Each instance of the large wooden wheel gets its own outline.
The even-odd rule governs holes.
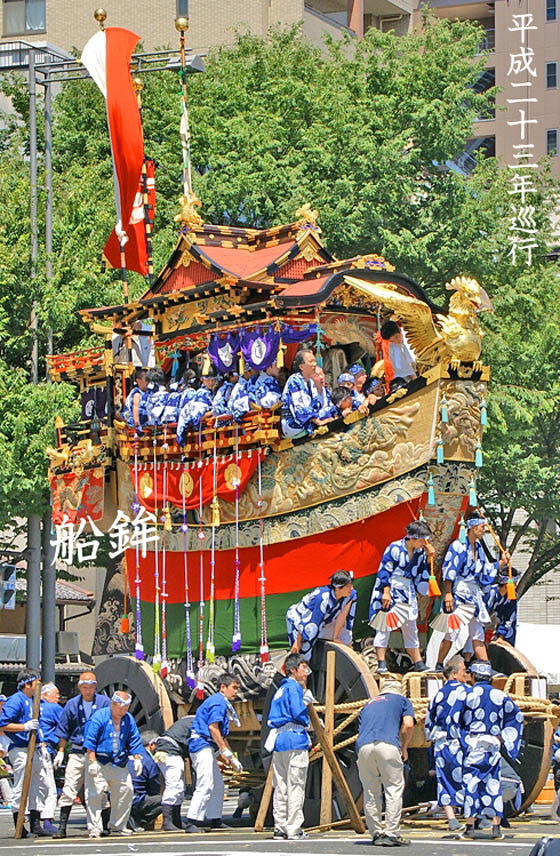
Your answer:
[[[333,649],[336,655],[334,700],[335,704],[373,697],[378,693],[377,684],[362,657],[347,646],[328,641],[321,641],[315,645],[310,665],[312,672],[308,680],[308,686],[312,691],[318,703],[323,703],[325,694],[326,660],[326,652]],[[323,760],[310,762],[306,788],[306,797],[304,805],[305,826],[316,826],[319,822],[322,768]],[[336,751],[337,758],[355,801],[359,798],[362,791],[356,763],[355,742]],[[271,700],[283,677],[282,673],[277,673],[269,689],[265,703],[262,722],[261,743],[265,766],[269,763],[264,747],[269,730],[266,724]],[[333,782],[332,816],[333,822],[346,816],[345,806]],[[335,744],[342,743],[357,732],[357,718],[336,736]],[[335,729],[349,714],[335,714],[334,725]]]
[[[173,708],[166,688],[160,677],[144,662],[129,656],[113,656],[100,664],[95,671],[98,683],[98,691],[106,693],[109,697],[117,690],[124,690],[132,694],[132,702],[129,711],[135,720],[139,730],[148,729],[153,730],[160,734],[172,725],[174,721]]]
[[[552,741],[553,727],[548,719],[526,718],[523,730],[522,746],[518,758],[511,764],[523,783],[524,789],[523,799],[519,812],[523,811],[531,804],[542,789],[546,781],[550,767],[551,757],[550,747]],[[518,672],[526,672],[529,677],[539,677],[534,667],[521,652],[505,642],[503,643],[489,643],[488,648],[488,655],[493,668],[506,674],[512,674]],[[515,812],[506,810],[510,817]]]

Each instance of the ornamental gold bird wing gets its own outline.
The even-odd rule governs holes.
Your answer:
[[[361,280],[351,276],[344,276],[347,285],[367,295],[392,312],[395,317],[402,322],[405,328],[409,345],[413,349],[418,360],[424,363],[428,362],[433,363],[437,362],[441,352],[445,351],[445,344],[442,336],[435,325],[432,312],[427,304],[412,296],[396,290],[396,286]]]

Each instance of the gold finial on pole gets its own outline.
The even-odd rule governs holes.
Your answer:
[[[107,12],[101,6],[94,11],[94,18],[99,24],[100,29],[104,31],[104,23],[107,17]]]
[[[180,16],[175,19],[175,27],[178,32],[183,33],[188,29],[189,23],[187,17]]]
[[[176,10],[175,27],[178,32],[182,34],[188,29],[189,25],[188,4],[188,0],[177,0],[176,5]]]
[[[132,80],[132,86],[134,91],[136,95],[137,103],[140,110],[142,107],[142,95],[141,95],[143,88],[143,83],[139,77],[134,77]]]

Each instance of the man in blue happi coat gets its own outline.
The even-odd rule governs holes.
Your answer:
[[[446,614],[457,610],[457,617],[461,625],[457,630],[449,631],[441,642],[436,669],[442,671],[443,662],[453,642],[457,642],[462,649],[467,637],[471,641],[475,658],[487,661],[487,653],[484,641],[484,624],[490,623],[490,617],[484,598],[484,589],[494,583],[499,569],[506,567],[511,555],[506,550],[498,560],[493,562],[488,559],[480,541],[486,529],[486,521],[475,511],[466,518],[467,537],[464,544],[458,539],[452,542],[447,551],[442,568],[442,576],[444,588],[443,607]]]
[[[128,395],[121,413],[122,417],[126,422],[128,426],[137,429],[141,429],[139,409],[143,394],[146,390],[148,383],[145,369],[141,368],[135,370],[133,378],[133,386]]]
[[[193,393],[182,407],[179,416],[177,426],[177,441],[180,446],[184,446],[188,430],[196,430],[205,416],[212,413],[214,390],[217,380],[217,375],[213,366],[209,366],[201,375],[201,387]]]
[[[219,690],[204,701],[197,710],[191,728],[191,734],[188,745],[192,766],[196,776],[196,787],[188,811],[186,832],[194,832],[209,828],[217,829],[225,827],[222,820],[224,785],[217,758],[224,764],[239,772],[243,769],[242,764],[233,753],[227,741],[230,719],[238,726],[239,721],[232,704],[238,692],[239,684],[235,676],[229,673],[223,673],[219,678]]]
[[[506,587],[509,580],[508,569],[504,568],[498,572],[496,586],[491,587],[485,596],[486,603],[491,619],[495,625],[494,636],[495,641],[505,641],[515,647],[517,624],[517,599],[508,600]]]
[[[306,689],[309,670],[305,659],[301,654],[293,653],[287,656],[283,665],[284,677],[270,704],[267,723],[270,730],[265,746],[266,751],[272,752],[272,762],[274,795],[273,800],[274,830],[273,839],[297,840],[305,837],[302,828],[304,817],[303,809],[309,758],[308,750],[310,743],[307,731],[310,723],[306,705],[313,700],[310,691]]]
[[[427,557],[434,555],[434,548],[429,542],[431,531],[426,521],[415,520],[405,526],[405,535],[401,540],[390,543],[383,553],[372,592],[369,611],[370,624],[377,630],[374,640],[378,662],[378,672],[382,674],[387,672],[385,656],[391,630],[402,629],[403,643],[413,662],[415,671],[427,671],[426,666],[420,652],[417,624],[418,614],[417,592],[422,595],[427,595],[429,571]]]
[[[320,638],[325,638],[351,645],[356,596],[351,572],[340,570],[331,575],[329,586],[320,586],[308,593],[296,604],[290,606],[286,614],[286,623],[291,653],[301,653],[306,660],[310,660],[314,643]]]
[[[452,713],[457,703],[464,700],[467,693],[467,674],[464,659],[456,654],[444,667],[443,674],[447,681],[431,700],[425,718],[425,733],[432,746],[437,784],[437,802],[443,809],[451,831],[465,831],[455,815],[455,807],[462,804],[463,750],[459,738],[451,736]]]
[[[259,372],[248,364],[245,364],[244,370],[240,376],[232,389],[228,404],[228,409],[236,422],[240,422],[243,416],[251,410],[251,404],[254,399],[254,392]]]
[[[312,380],[319,403],[318,417],[320,420],[331,421],[339,416],[338,408],[333,404],[329,390],[327,386],[323,368],[317,365],[312,376]]]
[[[40,679],[38,672],[32,669],[23,669],[17,676],[17,691],[4,702],[0,715],[0,728],[9,739],[8,759],[13,769],[13,795],[11,805],[16,826],[22,790],[24,774],[26,766],[29,738],[32,731],[37,731],[37,741],[33,755],[28,800],[31,833],[37,835],[46,835],[40,824],[40,815],[47,799],[49,788],[49,771],[50,761],[41,745],[43,737],[40,728],[40,719],[32,718],[33,696],[35,688]],[[24,826],[22,837],[27,837],[28,833]],[[52,766],[50,770],[52,776]]]
[[[312,351],[308,349],[302,349],[296,353],[292,365],[293,372],[288,379],[282,393],[281,425],[284,436],[292,438],[303,437],[307,434],[312,434],[314,430],[330,420],[319,418],[320,402],[316,394],[316,389],[311,378],[317,367],[316,359]]]
[[[149,370],[147,374],[147,386],[140,403],[139,413],[140,423],[142,427],[161,425],[161,422],[168,396],[164,372],[160,367],[154,367]]]
[[[94,672],[84,672],[79,675],[78,686],[78,694],[69,699],[64,706],[57,725],[58,750],[53,762],[54,769],[58,769],[64,762],[65,749],[68,748],[63,789],[59,799],[60,817],[58,838],[66,837],[68,820],[76,798],[84,786],[87,764],[87,757],[84,745],[84,735],[86,723],[95,712],[109,705],[109,698],[105,695],[96,693],[97,681]],[[102,808],[103,826],[107,825],[109,818],[108,801],[104,796]],[[88,831],[93,830],[93,822],[86,804]]]
[[[501,752],[502,746],[511,760],[515,760],[520,748],[523,724],[523,716],[513,701],[500,690],[491,686],[492,669],[488,662],[474,661],[470,668],[474,684],[464,697],[457,699],[451,711],[450,735],[460,740],[463,751],[463,813],[467,827],[462,837],[473,840],[475,833],[475,821],[484,817],[491,818],[493,840],[504,838],[499,825],[503,814],[503,802],[500,772]]]
[[[233,390],[239,379],[238,371],[233,370],[224,375],[223,381],[214,396],[212,407],[212,411],[215,416],[222,416],[230,414],[229,404]]]
[[[62,708],[59,704],[59,691],[54,683],[50,682],[43,685],[41,691],[40,716],[40,736],[44,747],[48,755],[48,778],[49,784],[47,797],[41,813],[42,825],[44,831],[50,835],[57,834],[58,830],[54,825],[54,818],[57,800],[57,793],[52,763],[58,744],[56,733],[58,722],[62,713]]]
[[[270,410],[276,407],[281,399],[281,390],[278,381],[280,368],[273,362],[266,370],[260,371],[256,378],[253,398],[255,406],[265,410]]]
[[[161,779],[160,772],[153,757],[153,753],[158,736],[155,731],[146,731],[141,734],[143,748],[141,754],[142,767],[140,773],[136,773],[138,766],[133,758],[128,761],[128,770],[131,776],[134,793],[128,825],[134,832],[153,827],[153,821],[162,813],[161,794]]]
[[[88,838],[99,838],[102,834],[102,800],[106,792],[110,793],[111,810],[109,822],[109,828],[112,834],[121,835],[130,834],[127,824],[129,818],[133,796],[132,780],[127,766],[129,755],[133,755],[134,761],[133,769],[136,775],[140,775],[142,768],[142,744],[138,729],[132,715],[128,712],[132,698],[126,691],[120,690],[112,694],[109,706],[96,711],[87,722],[83,744],[87,754],[88,762],[85,785],[85,796],[92,823]]]

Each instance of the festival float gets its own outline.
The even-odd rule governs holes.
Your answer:
[[[153,183],[142,159],[136,180],[144,215],[146,257],[139,271],[148,271],[148,288],[139,299],[81,311],[82,320],[101,340],[98,348],[48,357],[52,381],[72,381],[80,390],[84,419],[71,425],[57,424],[49,471],[59,558],[68,562],[95,557],[88,549],[97,536],[110,535],[113,585],[101,610],[107,658],[96,668],[100,688],[130,688],[137,722],[160,730],[193,709],[225,666],[240,678],[240,727],[231,734],[247,769],[262,770],[261,724],[287,647],[285,610],[339,568],[352,570],[358,597],[353,648],[324,640],[315,647],[312,664],[315,698],[324,700],[326,651],[336,651],[334,732],[337,757],[356,799],[360,791],[352,743],[357,721],[347,710],[377,693],[376,666],[367,613],[374,575],[387,542],[400,538],[406,523],[421,516],[431,525],[438,569],[450,539],[463,533],[466,507],[476,505],[476,470],[481,464],[482,431],[487,419],[486,392],[489,370],[480,361],[482,335],[476,314],[491,307],[485,292],[475,280],[459,275],[444,286],[451,293],[447,310],[435,305],[422,288],[375,253],[341,260],[331,254],[310,204],[301,205],[292,223],[257,229],[203,223],[190,178],[186,85],[183,73],[182,132],[185,160],[177,242],[159,275],[150,274],[150,236],[153,219]],[[187,366],[211,360],[219,372],[244,364],[263,370],[274,361],[288,370],[299,346],[311,347],[331,383],[347,363],[360,359],[367,368],[385,365],[385,393],[363,414],[356,411],[296,440],[281,436],[280,410],[249,412],[239,424],[226,417],[209,417],[178,447],[174,424],[134,431],[119,417],[133,375],[133,340],[149,342],[156,363],[173,379]],[[516,768],[525,786],[524,807],[540,792],[548,769],[552,714],[536,672],[520,653],[505,643],[488,646],[492,664],[507,676],[495,682],[513,693],[525,716],[524,744]],[[410,751],[414,782],[430,779],[422,719],[437,676],[406,674],[406,657],[392,660],[419,719]],[[418,376],[390,392],[390,364],[378,330],[389,317],[400,322],[417,357]],[[112,234],[112,264],[129,268],[130,247]],[[422,598],[420,626],[425,641],[434,598]],[[317,796],[323,761],[317,760],[309,775],[308,793]],[[306,821],[317,821],[317,799],[306,802]],[[335,817],[345,814],[335,791]],[[180,56],[185,63],[183,21]],[[109,39],[112,27],[96,35]]]

